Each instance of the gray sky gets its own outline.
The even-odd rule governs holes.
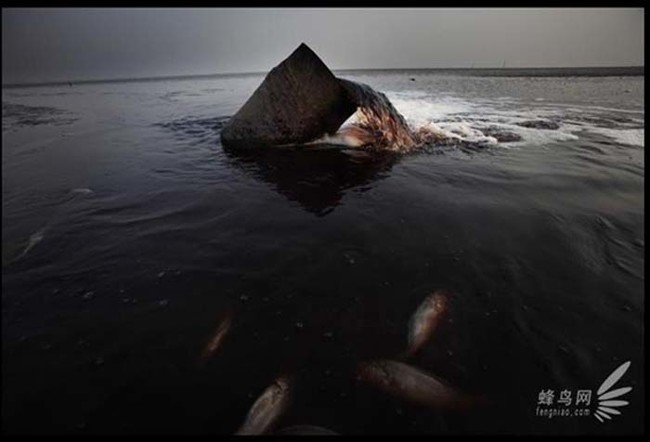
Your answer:
[[[482,67],[500,67],[505,59],[508,67],[644,66],[644,24],[643,9],[584,9],[580,8],[554,9],[392,9],[322,9],[271,8],[247,9],[75,9],[2,9],[2,63],[3,83],[237,72],[268,71],[304,41],[333,69],[373,68]]]

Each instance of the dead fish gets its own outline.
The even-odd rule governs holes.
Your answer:
[[[359,363],[356,370],[357,379],[372,385],[389,394],[417,404],[439,409],[449,409],[462,410],[481,403],[482,399],[470,397],[460,392],[445,382],[425,372],[403,363],[391,360],[378,360]]]
[[[19,259],[23,257],[37,244],[44,238],[45,228],[36,232],[30,236],[27,244],[24,250],[21,254],[17,259]]]
[[[222,344],[226,336],[230,329],[232,321],[230,316],[232,315],[228,314],[224,319],[219,325],[215,332],[204,348],[199,361],[202,365],[204,363],[218,351]]]
[[[94,193],[92,189],[88,188],[75,188],[69,191],[72,194],[90,194]]]
[[[247,415],[243,424],[236,433],[238,435],[257,435],[266,433],[271,431],[288,407],[290,400],[291,386],[292,380],[287,376],[281,376],[274,381],[262,394],[253,405]]]
[[[293,425],[295,426],[286,427],[274,433],[278,435],[338,435],[338,433],[323,427],[310,425]]]
[[[431,336],[437,327],[447,310],[449,294],[443,290],[437,290],[427,297],[418,308],[412,317],[409,324],[408,347],[405,356],[411,356],[421,349]]]

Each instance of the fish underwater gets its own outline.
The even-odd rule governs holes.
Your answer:
[[[357,380],[373,386],[391,395],[413,403],[437,409],[444,409],[462,411],[484,402],[481,398],[472,397],[462,393],[447,383],[423,371],[401,362],[390,360],[375,360],[358,363],[356,370]]]
[[[272,431],[277,423],[284,414],[288,407],[291,399],[292,386],[293,382],[291,377],[284,375],[279,377],[269,386],[255,402],[249,411],[244,422],[235,434],[240,435],[255,435],[264,434]]]
[[[199,359],[199,363],[202,365],[210,358],[214,356],[221,347],[226,336],[230,330],[232,323],[232,317],[230,313],[228,313],[219,325],[214,333],[204,348]]]
[[[95,192],[92,189],[88,188],[75,188],[69,191],[70,194],[91,194]]]
[[[44,237],[45,231],[45,227],[30,236],[28,240],[25,248],[21,254],[15,260],[22,258],[34,247],[40,242],[41,242]]]
[[[425,298],[411,318],[409,324],[408,347],[404,357],[409,357],[415,355],[428,341],[439,325],[448,309],[450,294],[444,290],[437,290]]]

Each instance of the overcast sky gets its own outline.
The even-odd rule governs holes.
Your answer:
[[[331,69],[372,68],[500,67],[505,59],[508,67],[644,66],[644,18],[642,9],[354,9],[263,8],[259,9],[2,9],[2,65],[3,83],[239,72],[268,71],[288,55],[302,42],[307,43]]]

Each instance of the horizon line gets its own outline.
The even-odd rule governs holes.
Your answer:
[[[33,87],[40,86],[50,86],[80,84],[89,84],[119,82],[127,82],[150,81],[173,79],[183,79],[213,77],[242,76],[265,75],[269,71],[250,71],[246,72],[227,72],[204,74],[188,74],[153,76],[133,77],[98,78],[90,79],[43,81],[19,83],[3,83],[1,88]],[[533,70],[583,70],[588,69],[611,70],[623,69],[639,71],[644,69],[644,65],[626,66],[575,66],[569,67],[565,66],[561,67],[556,66],[534,67],[454,67],[400,68],[349,68],[331,69],[332,72],[369,71],[443,71],[447,70],[462,71],[502,71]],[[645,75],[639,72],[634,73],[630,72],[625,76],[638,76]]]

